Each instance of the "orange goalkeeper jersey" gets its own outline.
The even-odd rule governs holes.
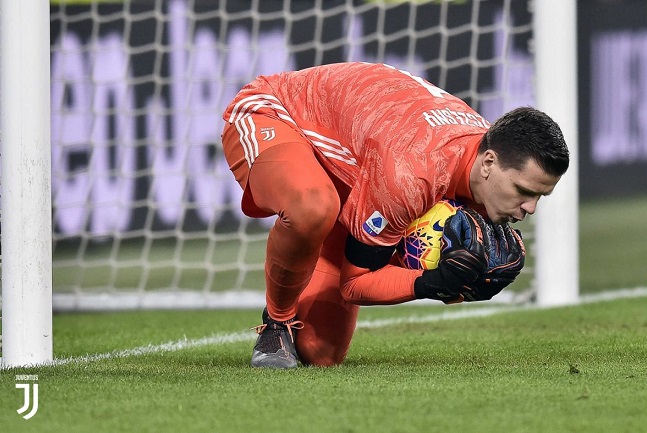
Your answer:
[[[296,129],[311,143],[326,171],[346,186],[339,188],[343,203],[339,220],[357,240],[369,245],[395,245],[410,222],[444,197],[471,202],[472,198],[469,188],[469,171],[475,158],[480,139],[489,126],[488,122],[464,102],[421,78],[383,64],[353,63],[340,63],[269,76],[261,76],[243,88],[225,111],[223,119],[231,123],[249,113],[265,114],[277,118]]]

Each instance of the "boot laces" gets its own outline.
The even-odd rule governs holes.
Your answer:
[[[273,330],[287,330],[292,342],[294,342],[294,330],[299,330],[304,328],[304,322],[294,319],[291,320],[286,322],[279,322],[271,320],[270,323],[266,323],[250,328],[253,330],[259,335],[266,331],[268,327]]]

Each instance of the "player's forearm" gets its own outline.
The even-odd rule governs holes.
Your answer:
[[[376,271],[355,267],[346,261],[342,267],[341,280],[341,292],[346,301],[359,305],[388,305],[406,302],[416,299],[414,293],[414,280],[421,275],[422,271],[411,270],[396,266],[388,265]]]

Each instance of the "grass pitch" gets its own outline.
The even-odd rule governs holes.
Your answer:
[[[361,310],[360,323],[346,363],[334,368],[301,368],[290,371],[255,370],[248,366],[254,334],[246,329],[259,322],[259,311],[136,312],[56,315],[54,319],[56,366],[0,371],[0,424],[2,432],[373,432],[632,432],[646,431],[647,367],[647,296],[544,310],[478,304],[450,306],[366,307]],[[40,391],[38,413],[26,421],[16,411],[22,404],[22,390],[15,388],[17,374],[37,374]]]
[[[150,432],[283,432],[343,432],[540,433],[547,432],[632,433],[647,432],[647,296],[634,298],[544,310],[497,306],[490,303],[448,306],[418,304],[396,307],[365,307],[346,363],[334,368],[300,368],[294,371],[252,370],[248,365],[255,334],[247,329],[260,321],[260,311],[214,311],[136,312],[54,315],[54,352],[58,364],[40,368],[0,370],[0,432],[89,432],[93,433]],[[583,203],[580,216],[580,274],[582,293],[589,294],[608,289],[647,285],[644,217],[647,213],[647,198]],[[17,412],[24,400],[15,375],[38,375],[39,409],[34,417],[26,421]]]

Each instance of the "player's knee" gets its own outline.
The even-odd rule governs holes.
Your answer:
[[[337,356],[328,356],[324,357],[320,357],[313,362],[306,365],[310,365],[320,367],[331,367],[339,365],[342,363],[345,357]]]
[[[291,201],[292,204],[289,210],[289,214],[284,215],[289,225],[296,235],[308,239],[318,239],[323,240],[328,234],[336,222],[340,208],[340,200],[335,188],[325,188],[309,189],[296,193]]]
[[[308,365],[322,367],[328,367],[338,365],[342,363],[346,357],[348,349],[333,346],[322,342],[308,341],[302,344],[297,343],[300,361],[305,365]]]

